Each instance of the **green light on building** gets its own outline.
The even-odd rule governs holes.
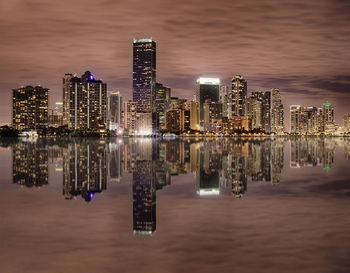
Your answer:
[[[326,107],[331,107],[331,103],[329,102],[325,102],[323,105]]]
[[[324,169],[327,173],[328,172],[331,170],[331,167],[327,165],[324,167]]]

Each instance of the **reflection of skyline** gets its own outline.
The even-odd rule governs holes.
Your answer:
[[[308,138],[297,138],[293,139],[281,138],[236,139],[220,138],[199,140],[194,138],[178,139],[126,138],[109,141],[100,139],[96,140],[63,140],[57,141],[39,140],[35,142],[27,141],[17,141],[10,143],[1,142],[1,146],[12,146],[13,183],[30,187],[34,186],[39,187],[49,183],[49,164],[54,164],[56,170],[63,171],[63,195],[65,199],[72,199],[80,195],[87,203],[97,194],[107,189],[107,181],[121,183],[126,173],[132,174],[133,226],[133,232],[139,234],[152,234],[156,229],[156,191],[161,190],[172,183],[172,177],[190,173],[195,175],[194,183],[196,192],[200,198],[210,195],[224,195],[231,194],[235,197],[241,197],[247,193],[249,183],[262,182],[277,184],[283,181],[282,172],[284,167],[299,168],[306,166],[312,167],[317,166],[321,167],[326,171],[330,171],[335,163],[335,151],[337,147],[341,147],[343,156],[350,160],[350,139]],[[290,162],[285,162],[285,153],[290,144]]]

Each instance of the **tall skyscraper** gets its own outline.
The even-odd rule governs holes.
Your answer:
[[[270,133],[271,131],[271,92],[269,91],[261,92],[263,91],[259,91],[257,92],[252,92],[252,96],[258,100],[262,103],[262,114],[261,112],[262,118],[261,117],[262,122],[262,128],[265,132],[266,133]]]
[[[141,112],[145,113],[150,112],[154,112],[155,104],[155,95],[156,73],[156,43],[151,39],[135,39],[133,42],[133,101],[137,103],[137,112]]]
[[[48,91],[49,89],[38,86],[34,87],[30,86],[28,86],[15,89],[13,89],[12,112],[12,124],[15,129],[21,131],[36,131],[40,133],[48,127]]]
[[[252,120],[252,129],[262,129],[262,102],[257,99],[253,97],[249,97],[246,101],[246,116],[250,117]]]
[[[324,103],[323,104],[323,111],[324,121],[325,125],[329,124],[333,124],[334,122],[334,109],[331,103],[330,102],[326,102]]]
[[[205,100],[209,100],[213,102],[218,102],[219,100],[220,79],[216,78],[204,78],[202,77],[197,80],[196,91],[196,100],[199,104],[199,112],[200,122],[204,122],[204,112],[203,108]]]
[[[271,107],[271,132],[278,134],[280,134],[284,132],[284,112],[283,103],[282,105],[280,90],[274,87],[271,91],[272,96]]]
[[[124,112],[123,110],[124,116],[124,130],[125,128],[128,134],[133,134],[136,129],[136,115],[137,103],[132,101],[126,101],[128,102],[124,102]]]
[[[69,119],[70,113],[70,82],[73,77],[74,77],[73,74],[69,73],[66,73],[63,78],[63,82],[62,80],[63,86],[63,121],[67,124]]]
[[[228,110],[229,116],[229,117],[234,116],[244,116],[245,114],[245,103],[247,95],[247,82],[241,75],[237,75],[231,80],[232,87],[229,102],[230,100],[230,109]]]
[[[83,130],[90,129],[95,130],[106,129],[107,101],[107,84],[102,82],[101,80],[96,80],[90,71],[86,71],[80,78],[76,77],[73,77],[67,82],[70,74],[66,74],[63,80],[64,85],[63,89],[69,88],[68,96],[70,97],[64,99],[65,103],[68,99],[69,101],[68,128],[76,130]]]
[[[220,87],[220,101],[222,104],[223,109],[222,110],[222,115],[223,117],[227,117],[228,115],[228,111],[229,95],[230,93],[228,87],[229,86],[223,85],[221,86]]]
[[[115,92],[112,92],[109,97],[109,105],[108,110],[109,122],[109,129],[112,130],[117,130],[123,126],[122,115],[122,111],[123,105],[122,96],[119,91]]]
[[[300,122],[301,109],[300,105],[291,105],[290,108],[291,127],[290,133],[297,134],[301,131],[300,130],[299,126]]]
[[[160,83],[156,83],[155,88],[155,93],[156,91],[155,98],[155,110],[157,114],[158,112],[159,118],[159,124],[160,128],[164,128],[165,126],[165,112],[169,105],[171,96],[171,88],[163,86],[164,85]]]

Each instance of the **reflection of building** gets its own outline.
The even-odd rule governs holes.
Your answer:
[[[94,197],[96,193],[99,193],[106,189],[107,183],[107,169],[106,158],[107,154],[105,142],[84,141],[82,142],[77,142],[69,143],[66,153],[64,154],[63,175],[63,194],[66,199],[71,199],[76,196],[81,195],[88,203]]]
[[[113,182],[120,182],[121,178],[123,174],[123,150],[121,145],[117,143],[115,143],[109,142],[108,166],[110,181]]]
[[[39,187],[48,184],[48,149],[46,145],[41,143],[22,142],[18,142],[13,145],[13,163],[12,167],[13,175],[13,183],[30,187],[34,186]]]
[[[152,164],[153,164],[152,157],[153,149],[152,140],[147,139],[145,142],[136,143],[136,148],[138,152],[135,161],[135,168],[133,172],[133,231],[137,234],[152,234],[156,229],[156,188]]]
[[[12,120],[12,125],[14,129],[21,131],[37,131],[39,132],[46,129],[48,126],[48,91],[49,89],[38,86],[34,87],[30,86],[27,86],[16,89],[13,89]]]

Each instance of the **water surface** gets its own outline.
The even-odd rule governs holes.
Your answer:
[[[159,140],[146,138],[51,140],[0,140],[0,252],[1,272],[261,272],[350,272],[350,243],[349,238],[350,208],[350,139],[344,138],[209,139]]]

